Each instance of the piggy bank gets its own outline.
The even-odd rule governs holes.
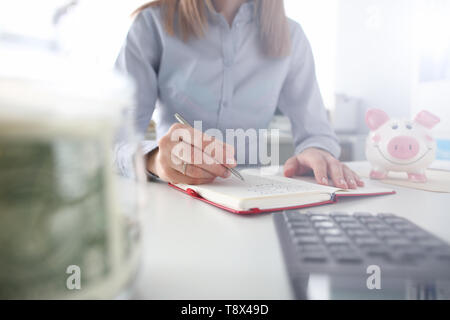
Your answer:
[[[373,167],[369,176],[373,179],[384,179],[390,171],[401,172],[407,173],[408,179],[415,182],[426,182],[427,180],[425,172],[426,168],[432,163],[435,158],[436,148],[436,143],[431,134],[431,130],[435,125],[439,123],[440,119],[434,115],[426,111],[420,112],[413,121],[396,119],[391,119],[384,111],[376,109],[370,109],[366,114],[366,122],[371,131],[366,141],[366,157]]]

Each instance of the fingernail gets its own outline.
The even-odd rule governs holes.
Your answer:
[[[230,171],[228,170],[226,170],[223,177],[225,178],[229,178],[231,175]]]
[[[323,184],[328,185],[328,179],[325,177],[323,177],[321,181],[322,181]]]
[[[339,182],[340,186],[341,185],[346,189],[348,189],[348,186],[344,179],[340,179]]]
[[[349,185],[351,189],[355,189],[357,188],[357,184],[356,184],[355,180],[351,179],[349,182]]]

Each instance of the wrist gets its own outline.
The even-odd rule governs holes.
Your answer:
[[[145,167],[147,176],[151,179],[152,178],[159,178],[156,168],[156,157],[158,153],[159,149],[158,147],[156,148],[147,154],[145,156]]]
[[[323,148],[319,147],[310,147],[306,148],[298,154],[303,154],[312,152],[315,153],[321,153],[323,155],[330,156],[334,158],[334,156],[327,150]]]

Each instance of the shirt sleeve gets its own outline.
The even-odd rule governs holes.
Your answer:
[[[133,107],[125,111],[124,117],[130,119],[134,124],[134,129],[143,154],[147,154],[157,147],[157,141],[144,140],[144,136],[153,114],[158,96],[157,74],[162,50],[158,27],[155,22],[153,14],[150,10],[146,10],[137,16],[130,29],[117,59],[115,67],[120,72],[124,74],[133,80],[136,88],[135,103]],[[135,169],[133,160],[136,153],[136,143],[133,145],[130,141],[129,137],[130,132],[125,128],[121,128],[117,137],[115,145],[115,164],[120,174],[130,177],[134,176]]]
[[[330,152],[334,157],[338,158],[341,151],[337,137],[330,125],[318,85],[315,73],[315,66],[312,51],[308,40],[298,24],[291,22],[292,42],[292,48],[290,69],[283,85],[279,101],[279,108],[283,114],[289,117],[292,126],[292,130],[295,147],[295,154],[299,154],[304,150],[311,147],[319,148]]]

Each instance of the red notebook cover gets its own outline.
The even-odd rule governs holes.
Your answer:
[[[288,210],[299,209],[335,203],[342,197],[351,197],[372,196],[376,196],[393,194],[397,193],[395,191],[389,192],[380,193],[358,194],[357,195],[353,194],[335,194],[333,199],[326,201],[303,205],[287,207],[278,208],[266,209],[253,208],[248,210],[239,210],[233,209],[204,198],[200,195],[193,189],[189,189],[185,190],[174,185],[169,183],[169,187],[170,186],[174,188],[199,200],[214,206],[232,213],[245,215],[265,213],[281,211]]]

